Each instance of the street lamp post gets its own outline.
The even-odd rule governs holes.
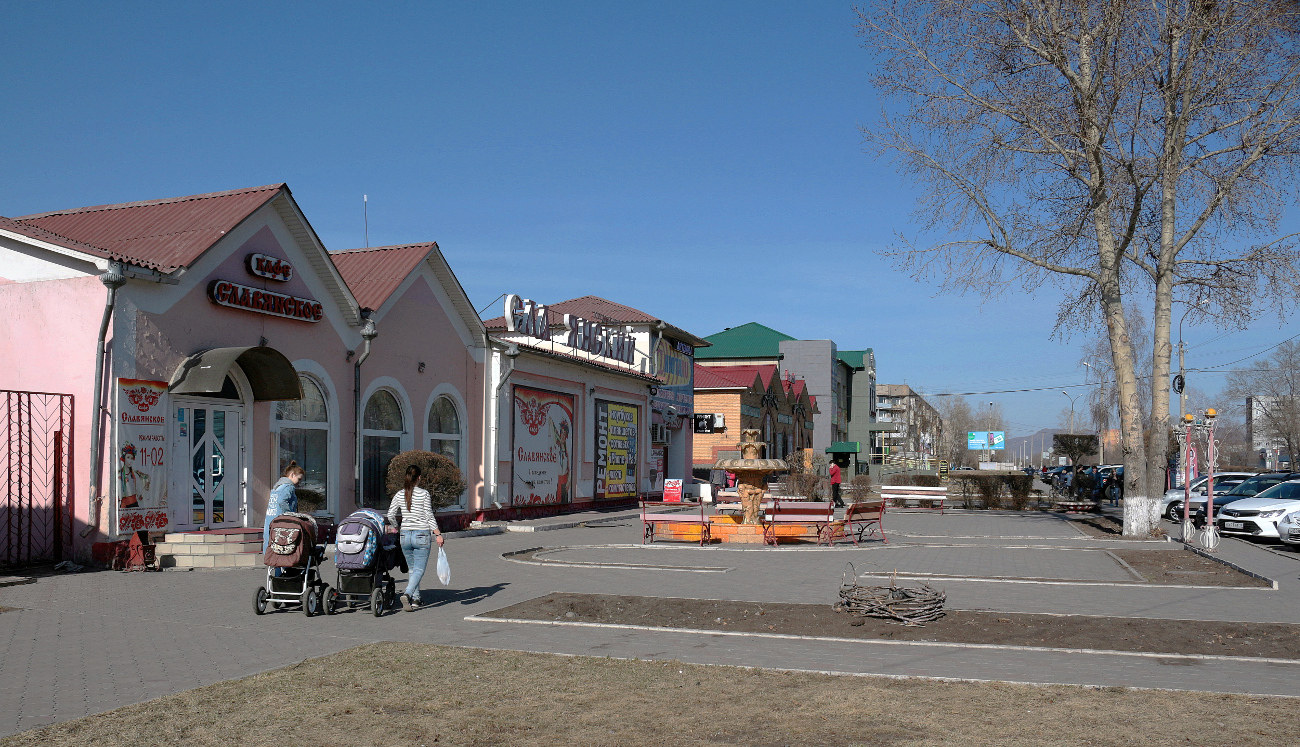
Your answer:
[[[1104,435],[1102,433],[1098,432],[1100,454],[1099,459],[1100,464],[1106,464],[1105,453]],[[1082,365],[1090,369],[1093,373],[1098,374],[1100,379],[1100,374],[1094,366],[1087,362],[1083,362]],[[1099,384],[1101,383],[1099,379]]]
[[[1071,397],[1068,392],[1062,391],[1062,394],[1068,398],[1071,402],[1071,405],[1069,423],[1069,434],[1073,436],[1074,418],[1074,405],[1078,398],[1083,396],[1082,394]]]

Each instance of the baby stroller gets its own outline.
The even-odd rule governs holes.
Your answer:
[[[328,615],[344,609],[369,608],[376,618],[397,604],[396,583],[388,571],[399,566],[406,573],[405,559],[400,549],[398,535],[386,531],[386,516],[374,510],[360,509],[350,515],[339,524],[335,536],[337,578],[335,587],[328,591],[324,599],[324,608]]]
[[[257,589],[254,599],[254,611],[258,616],[266,613],[268,606],[300,605],[307,617],[318,613],[329,588],[319,576],[319,566],[323,559],[325,547],[316,545],[318,530],[314,517],[300,513],[285,513],[273,519],[270,525],[270,538],[264,556],[267,573],[265,584]]]

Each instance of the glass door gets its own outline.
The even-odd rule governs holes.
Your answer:
[[[176,403],[177,444],[183,448],[173,450],[184,463],[178,472],[185,476],[179,489],[177,512],[173,518],[178,527],[206,527],[213,529],[241,526],[239,470],[241,407],[222,404]]]

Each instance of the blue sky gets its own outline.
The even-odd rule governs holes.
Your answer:
[[[591,293],[643,309],[702,336],[754,320],[803,339],[832,338],[844,349],[875,348],[881,383],[909,383],[930,392],[1052,387],[1083,382],[1078,340],[1051,340],[1054,297],[953,298],[894,270],[878,254],[907,223],[917,194],[888,164],[863,153],[858,127],[880,109],[870,84],[871,58],[857,43],[850,3],[243,3],[73,4],[7,3],[8,40],[0,50],[0,89],[8,109],[0,122],[0,216],[285,182],[331,250],[363,245],[362,194],[369,195],[370,245],[436,240],[479,307],[508,292],[550,302]],[[1066,398],[1053,388],[1041,393],[972,397],[1001,402],[1015,435],[1054,425]],[[1294,334],[1269,317],[1246,331],[1198,347],[1188,365],[1231,361]],[[1188,342],[1203,343],[1218,331],[1189,328]],[[1213,392],[1222,375],[1199,382]]]

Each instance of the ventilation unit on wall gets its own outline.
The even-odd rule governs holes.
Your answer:
[[[652,423],[650,431],[651,439],[652,443],[666,445],[670,443],[671,435],[671,431],[660,424]]]

